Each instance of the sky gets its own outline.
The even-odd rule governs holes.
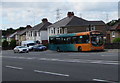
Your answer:
[[[74,12],[74,15],[90,21],[97,21],[101,20],[105,22],[106,23],[112,20],[117,20],[118,18],[118,1],[120,0],[2,0],[0,3],[0,29],[3,29],[12,28],[16,29],[20,27],[26,27],[24,26],[29,25],[33,26],[39,24],[43,18],[47,18],[49,22],[54,23],[59,20],[66,17],[67,16],[67,12]],[[59,19],[56,19],[57,15],[57,14],[56,10],[59,9]]]

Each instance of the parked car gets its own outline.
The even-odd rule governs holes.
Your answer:
[[[34,47],[33,45],[33,50],[36,51],[40,51],[47,50],[47,47],[43,45],[35,45]]]
[[[26,47],[24,46],[16,46],[14,49],[14,53],[22,53],[20,52],[28,53],[29,51],[30,50]]]
[[[33,46],[37,44],[36,43],[35,41],[29,41],[31,40],[27,41],[23,41],[21,42],[21,46],[25,46],[28,47],[29,51],[33,50]]]

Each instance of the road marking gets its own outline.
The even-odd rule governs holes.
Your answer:
[[[7,66],[5,67],[15,69],[22,70],[23,68],[16,67],[12,66]]]
[[[25,59],[30,59],[28,60],[32,59],[36,59],[34,58],[29,57]]]
[[[99,79],[93,79],[93,81],[105,82],[110,83],[117,83],[117,82],[105,80]]]
[[[117,55],[100,55],[103,56],[119,56]]]
[[[56,73],[44,71],[34,70],[34,72],[40,73],[44,73],[54,75],[62,76],[69,77],[69,75],[65,74]]]
[[[16,57],[6,56],[2,56],[5,58],[11,58],[22,59],[31,60],[35,59],[36,60],[49,61],[56,61],[63,62],[76,63],[85,63],[98,64],[112,65],[119,65],[118,62],[119,61],[112,61],[98,60],[92,60],[78,59],[65,59],[51,58],[44,58],[30,57]]]

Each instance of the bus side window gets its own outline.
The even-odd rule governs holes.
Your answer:
[[[71,42],[72,44],[76,44],[77,42],[77,37],[72,37]]]
[[[54,43],[59,44],[61,43],[60,40],[61,42],[60,37],[57,37],[56,40],[57,41]]]
[[[77,39],[77,43],[83,43],[82,40],[83,40],[83,36],[78,36]]]
[[[64,40],[63,44],[67,44],[67,38],[65,36],[63,39],[63,42]]]
[[[89,35],[84,35],[83,38],[83,43],[89,43]]]
[[[54,44],[55,42],[55,38],[49,38],[50,44]]]
[[[71,37],[68,37],[67,40],[67,44],[71,44]]]

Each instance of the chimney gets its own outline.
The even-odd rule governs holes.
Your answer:
[[[70,17],[74,16],[74,13],[73,12],[69,12],[68,11],[67,16]]]
[[[48,22],[47,18],[43,18],[42,21],[43,23]]]

